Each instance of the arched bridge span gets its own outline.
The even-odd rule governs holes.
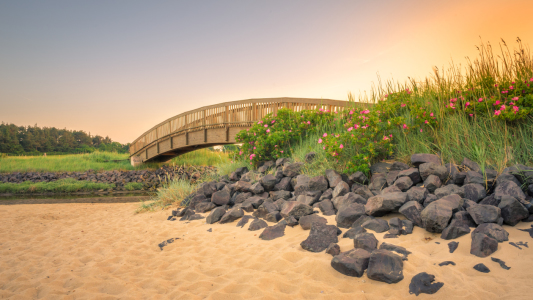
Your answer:
[[[132,164],[138,164],[144,162],[163,162],[181,154],[199,149],[217,145],[234,144],[236,135],[240,131],[251,127],[253,123],[258,121],[268,114],[282,108],[287,108],[297,111],[322,108],[327,110],[338,111],[348,105],[347,101],[325,99],[291,98],[273,98],[255,99],[227,102],[203,107],[177,115],[158,124],[144,133],[131,144],[129,149]]]

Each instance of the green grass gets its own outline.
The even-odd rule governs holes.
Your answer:
[[[181,155],[174,158],[169,163],[177,165],[196,166],[211,166],[216,165],[221,163],[225,163],[230,161],[230,154],[227,152],[218,151],[214,151],[210,149],[201,149]]]
[[[33,183],[28,181],[19,184],[11,183],[0,183],[0,193],[11,193],[15,194],[32,193],[64,193],[85,192],[103,190],[110,190],[114,188],[115,184],[99,183],[95,183],[87,181],[78,181],[70,178],[49,182],[45,182]]]
[[[89,170],[101,171],[116,170],[129,170],[151,168],[157,168],[158,164],[144,164],[135,168],[131,166],[128,154],[120,154],[112,152],[97,152],[99,151],[88,154],[79,154],[48,156],[9,156],[0,158],[0,173],[19,172],[81,172]],[[121,160],[118,162],[113,162],[113,160]]]

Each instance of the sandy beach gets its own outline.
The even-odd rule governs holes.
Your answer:
[[[227,224],[205,224],[205,219],[188,222],[167,221],[170,210],[134,215],[138,203],[95,204],[76,203],[72,204],[30,204],[0,205],[0,299],[286,299],[531,299],[530,285],[533,272],[533,244],[521,250],[503,242],[492,256],[504,260],[511,270],[505,270],[489,258],[479,258],[470,254],[470,234],[457,239],[459,247],[453,254],[449,253],[447,241],[416,226],[413,234],[384,241],[402,246],[413,252],[404,263],[404,280],[394,285],[370,280],[364,275],[360,278],[348,277],[337,272],[330,265],[331,255],[324,253],[312,253],[302,249],[299,244],[310,234],[299,227],[287,228],[283,237],[270,241],[263,241],[258,238],[261,231],[252,232],[236,226],[237,221]],[[409,284],[412,277],[421,272],[432,274],[445,285],[434,295],[423,294],[417,297],[409,294]],[[532,242],[529,233],[517,230],[530,228],[530,223],[519,223],[516,227],[503,226],[509,233],[509,242]],[[340,237],[341,252],[353,249],[353,240]],[[483,263],[492,271],[486,275],[472,268],[479,263]],[[171,238],[180,238],[160,250],[158,244]],[[452,260],[457,265],[439,266],[440,262]],[[328,216],[328,224],[335,224],[333,216]],[[384,233],[375,234],[381,243]],[[400,215],[388,215],[388,219]]]

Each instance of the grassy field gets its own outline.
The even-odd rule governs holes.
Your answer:
[[[206,148],[187,153],[179,156],[172,159],[169,163],[177,165],[196,166],[211,166],[226,163],[232,160],[230,152],[214,151],[209,148]]]
[[[26,194],[29,193],[64,193],[85,192],[102,190],[106,191],[112,189],[116,186],[113,184],[99,183],[95,183],[87,181],[80,181],[70,178],[66,179],[63,179],[51,182],[40,182],[38,183],[26,182],[18,184],[12,183],[0,183],[0,193]],[[136,189],[133,185],[131,188]]]

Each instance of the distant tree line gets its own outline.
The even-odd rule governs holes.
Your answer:
[[[2,122],[0,125],[0,153],[6,153],[10,155],[40,155],[44,153],[48,155],[61,154],[88,153],[98,150],[122,153],[127,153],[129,144],[122,144],[112,141],[109,137],[93,136],[83,131],[60,129],[54,127],[22,126],[18,126]]]

